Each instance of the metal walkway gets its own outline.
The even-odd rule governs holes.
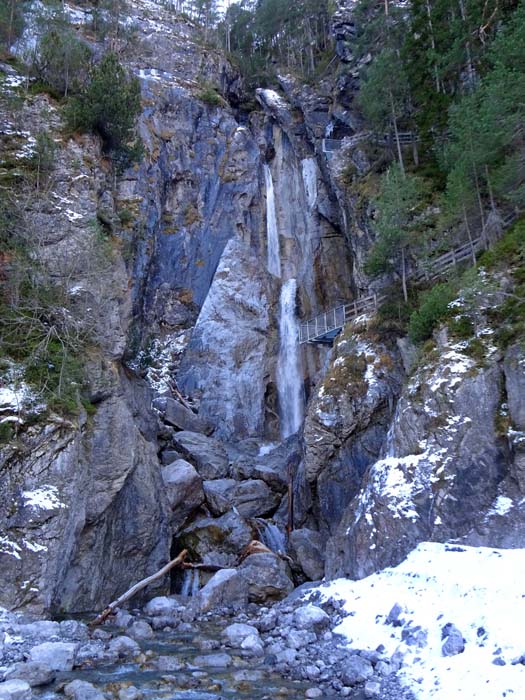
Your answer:
[[[366,313],[375,312],[380,304],[386,299],[385,295],[373,294],[337,307],[300,324],[299,335],[299,340],[301,344],[309,342],[331,344],[335,338],[341,331],[345,324]],[[489,242],[485,236],[481,235],[465,244],[443,254],[420,263],[409,277],[416,281],[437,279],[450,269],[469,259],[475,266],[477,253],[489,248]],[[505,231],[518,217],[521,212],[513,211],[501,220],[501,228]]]
[[[311,342],[331,344],[335,338],[346,324],[361,315],[366,313],[375,312],[384,298],[374,294],[369,296],[360,298],[347,304],[339,306],[327,312],[320,314],[314,318],[302,323],[299,330],[299,343]]]

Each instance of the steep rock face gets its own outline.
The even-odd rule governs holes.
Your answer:
[[[216,435],[225,438],[261,435],[264,430],[266,388],[270,371],[267,360],[270,329],[268,277],[247,244],[233,238],[227,245],[194,329],[191,341],[178,374],[179,385],[187,393],[200,400],[200,415],[212,421],[216,428]]]
[[[349,506],[329,547],[327,563],[328,576],[347,575],[360,578],[386,566],[397,564],[421,540],[445,541],[456,538],[467,543],[494,546],[524,546],[521,468],[521,430],[523,414],[523,394],[518,393],[523,381],[523,350],[515,347],[508,351],[502,369],[500,352],[488,345],[486,358],[481,366],[464,351],[465,345],[451,343],[441,337],[438,358],[427,363],[412,378],[399,401],[382,459],[369,468],[362,490]],[[507,437],[500,433],[502,412],[512,426]],[[505,403],[506,392],[512,397],[512,402]]]
[[[5,460],[0,481],[2,496],[0,551],[1,567],[2,604],[13,608],[23,606],[38,611],[45,609],[92,610],[128,587],[130,581],[155,570],[168,558],[170,541],[167,525],[167,512],[155,445],[140,432],[124,391],[116,384],[110,398],[102,402],[95,416],[77,425],[62,421],[52,421],[42,429],[34,429],[24,436],[22,446]]]
[[[385,346],[371,341],[357,322],[348,325],[337,341],[327,371],[310,404],[304,427],[305,457],[305,475],[310,485],[315,485],[319,523],[324,534],[334,533],[346,508],[358,492],[367,468],[379,455],[387,430],[393,406],[401,386],[403,375],[397,354]]]

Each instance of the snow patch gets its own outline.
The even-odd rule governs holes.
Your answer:
[[[44,510],[51,510],[62,507],[65,507],[65,504],[61,502],[58,496],[58,490],[53,485],[47,485],[31,491],[23,491],[22,495],[25,505]]]
[[[525,600],[522,583],[525,578],[525,550],[499,550],[486,548],[460,547],[434,543],[422,543],[399,565],[359,581],[339,579],[318,589],[324,599],[342,598],[347,616],[333,631],[347,638],[348,647],[373,650],[382,644],[389,655],[399,650],[404,660],[400,675],[401,682],[413,692],[417,700],[495,700],[501,698],[523,699],[525,684],[525,666],[517,661],[523,656],[523,620],[525,616]],[[465,640],[465,652],[448,658],[442,655],[442,629],[449,621],[459,629]],[[403,638],[403,632],[409,627],[421,626],[428,639],[422,646],[410,646]],[[406,623],[394,628],[386,622],[389,611],[396,603],[404,609],[401,618]],[[494,659],[500,659],[505,665],[494,665]]]
[[[488,512],[488,515],[500,515],[502,516],[506,514],[512,509],[514,505],[513,501],[509,498],[504,496],[498,496],[491,508]]]

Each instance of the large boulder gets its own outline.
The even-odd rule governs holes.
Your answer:
[[[252,531],[242,516],[232,510],[217,518],[210,518],[202,517],[198,518],[181,532],[178,538],[178,544],[180,549],[184,548],[189,550],[191,558],[209,564],[228,567],[235,566],[241,553],[253,538]]]
[[[29,683],[23,680],[13,679],[0,684],[0,700],[32,700],[33,697]]]
[[[159,411],[164,421],[181,431],[188,431],[209,434],[212,429],[209,423],[201,418],[187,407],[180,402],[170,397],[157,399],[153,405]]]
[[[53,671],[61,672],[70,671],[73,669],[76,653],[79,645],[75,643],[63,642],[45,642],[32,648],[29,654],[29,661],[44,665]]]
[[[276,508],[280,500],[278,496],[272,492],[265,482],[261,480],[250,480],[239,482],[232,479],[222,479],[204,482],[204,489],[207,501],[212,512],[216,515],[221,515],[234,506],[243,517],[261,517],[269,514]]]
[[[166,494],[167,500],[171,508],[172,518],[172,523],[175,529],[179,528],[190,514],[203,503],[205,498],[202,484],[202,480],[195,468],[188,462],[182,459],[179,459],[162,468],[161,472],[163,481],[166,487]]]
[[[200,476],[204,479],[215,479],[227,477],[229,473],[229,462],[225,449],[219,441],[198,433],[187,431],[182,431],[174,436],[173,441],[175,446],[186,459],[194,465]]]
[[[253,554],[247,557],[238,569],[248,584],[249,598],[250,602],[262,603],[266,601],[279,600],[283,598],[293,590],[294,586],[288,574],[288,567],[280,557],[271,552]]]
[[[207,612],[215,607],[226,606],[242,607],[248,602],[248,583],[241,573],[235,569],[222,569],[214,575],[202,589],[198,593],[197,599],[199,608],[201,612]]]
[[[302,569],[307,578],[313,581],[322,579],[324,575],[324,553],[325,543],[320,533],[306,528],[291,531],[289,538],[289,550],[292,557]]]

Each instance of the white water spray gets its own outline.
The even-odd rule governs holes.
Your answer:
[[[296,280],[292,278],[282,285],[280,300],[280,317],[279,321],[280,341],[279,355],[277,369],[277,384],[281,423],[281,434],[284,439],[297,432],[302,424],[303,416],[303,384],[299,356],[299,332],[297,319],[295,314],[297,285]]]
[[[181,594],[185,596],[189,596],[193,597],[196,596],[200,588],[200,580],[199,571],[196,569],[188,569],[184,572],[184,576],[181,588]]]
[[[267,227],[267,267],[269,272],[276,277],[281,277],[281,267],[279,241],[279,236],[278,232],[274,191],[272,175],[268,164],[264,164],[264,171],[266,190],[266,205]]]

